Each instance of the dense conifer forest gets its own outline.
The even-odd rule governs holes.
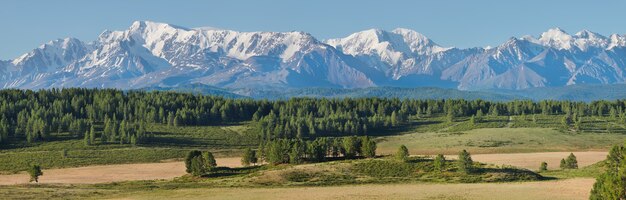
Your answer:
[[[590,103],[566,101],[525,101],[494,102],[479,100],[420,100],[406,99],[362,98],[325,99],[321,98],[294,98],[287,100],[275,100],[231,99],[219,97],[169,92],[124,91],[111,89],[73,89],[27,90],[0,90],[0,142],[5,144],[10,141],[25,141],[29,143],[44,142],[54,139],[51,133],[70,132],[75,138],[84,138],[86,144],[93,144],[98,137],[99,143],[140,144],[150,140],[150,134],[144,127],[148,124],[162,124],[175,127],[182,126],[208,126],[230,124],[252,121],[257,130],[257,137],[262,141],[269,141],[277,139],[294,139],[313,140],[320,137],[359,136],[371,135],[374,130],[388,130],[406,125],[410,118],[416,118],[434,116],[445,116],[445,120],[452,121],[459,117],[471,117],[471,121],[479,121],[486,116],[515,115],[538,115],[559,117],[564,126],[576,128],[582,116],[600,116],[609,117],[622,121],[626,120],[626,101],[595,101]],[[94,125],[99,125],[103,130],[94,130]]]

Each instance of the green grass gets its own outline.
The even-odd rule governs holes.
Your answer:
[[[473,153],[506,153],[529,152],[568,151],[601,150],[607,150],[613,145],[620,144],[626,139],[626,135],[619,134],[597,133],[573,133],[547,128],[485,128],[481,129],[473,129],[468,131],[450,132],[415,132],[402,135],[382,137],[378,138],[378,152],[384,154],[390,154],[394,153],[400,145],[406,145],[412,154],[457,154],[460,150],[465,149]]]
[[[605,172],[605,162],[603,161],[578,169],[555,170],[544,171],[546,172],[540,172],[541,175],[548,177],[552,177],[561,179],[572,178],[579,178],[583,177],[590,178],[596,178]]]
[[[158,180],[148,181],[131,181],[102,184],[56,185],[45,184],[41,185],[34,184],[15,186],[0,186],[0,194],[5,199],[94,199],[111,198],[143,194],[148,191],[151,193],[156,192],[164,194],[202,188],[237,188],[244,191],[248,188],[266,189],[287,188],[296,188],[318,186],[331,186],[352,185],[409,183],[413,184],[436,183],[470,183],[536,181],[554,178],[592,177],[602,170],[602,165],[598,164],[575,170],[559,170],[543,172],[539,175],[531,171],[509,167],[500,167],[475,163],[475,167],[480,167],[476,172],[468,175],[456,172],[454,161],[448,161],[445,169],[441,172],[433,170],[431,158],[413,157],[407,162],[400,162],[386,158],[336,161],[323,163],[296,165],[262,166],[235,168],[220,167],[201,178],[185,176],[169,181]]]
[[[91,165],[133,163],[157,162],[169,159],[183,158],[190,149],[210,150],[218,156],[233,156],[245,147],[256,146],[254,136],[247,124],[218,127],[220,126],[170,127],[159,124],[152,124],[147,129],[154,135],[146,143],[135,146],[128,144],[118,144],[112,143],[102,144],[96,139],[97,144],[86,146],[81,138],[72,137],[67,133],[54,134],[56,140],[29,144],[13,143],[12,148],[0,150],[0,173],[13,173],[25,170],[30,164],[39,164],[45,169],[84,166]],[[65,149],[69,152],[67,157],[63,157],[61,152]]]

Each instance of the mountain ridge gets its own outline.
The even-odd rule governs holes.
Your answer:
[[[5,88],[19,88],[32,89],[66,87],[91,87],[133,89],[152,87],[173,87],[192,84],[203,84],[223,88],[243,89],[248,88],[299,88],[316,87],[339,88],[400,87],[431,87],[454,88],[462,90],[482,90],[497,89],[520,90],[539,87],[556,87],[580,84],[613,84],[626,82],[626,36],[614,34],[607,37],[584,29],[572,35],[559,28],[550,29],[536,37],[531,36],[513,37],[502,44],[492,48],[467,48],[443,47],[422,34],[413,30],[402,28],[387,31],[380,29],[370,29],[354,33],[344,38],[320,40],[308,33],[298,31],[286,32],[243,32],[214,28],[187,28],[170,24],[147,21],[135,21],[128,29],[119,31],[103,31],[94,42],[86,42],[73,38],[53,40],[15,59],[0,62],[0,87]]]

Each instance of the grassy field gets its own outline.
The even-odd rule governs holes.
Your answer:
[[[105,198],[114,199],[226,199],[238,200],[243,199],[351,199],[359,200],[368,199],[417,199],[440,200],[507,199],[515,200],[538,199],[565,200],[587,199],[591,187],[595,179],[572,179],[557,181],[510,183],[500,183],[494,184],[490,183],[470,184],[433,184],[423,183],[378,185],[374,184],[347,186],[317,187],[275,188],[215,188],[168,190],[161,190],[112,195]],[[562,192],[565,187],[568,192]]]
[[[109,164],[140,163],[157,162],[170,159],[178,159],[184,157],[190,149],[210,150],[220,157],[238,156],[240,149],[250,146],[257,146],[253,134],[249,132],[247,125],[240,125],[217,127],[206,126],[190,127],[170,127],[162,125],[152,125],[147,130],[155,135],[147,143],[134,146],[127,144],[98,144],[89,146],[85,145],[82,139],[68,137],[42,143],[38,143],[20,148],[15,148],[0,150],[0,174],[14,173],[25,170],[31,164],[39,164],[45,169]],[[67,156],[63,157],[63,150],[67,150]]]
[[[493,164],[482,166],[489,169],[471,176],[456,174],[453,165],[442,175],[430,173],[433,164],[418,158],[408,164],[387,163],[366,160],[329,162],[318,164],[267,166],[243,168],[220,168],[219,173],[200,179],[185,176],[171,180],[148,180],[144,177],[118,180],[145,180],[91,184],[79,183],[74,185],[60,184],[73,182],[53,181],[48,184],[33,184],[0,186],[0,196],[10,199],[182,199],[251,199],[295,198],[300,199],[469,199],[586,199],[595,177],[603,171],[602,164],[592,164],[604,158],[610,146],[623,143],[626,129],[618,122],[607,117],[588,117],[584,119],[580,130],[562,126],[560,120],[562,116],[493,116],[485,117],[479,124],[470,124],[468,118],[456,118],[451,123],[443,116],[414,119],[406,126],[386,132],[372,131],[378,143],[378,154],[388,155],[395,153],[399,145],[406,145],[412,154],[420,155],[447,154],[449,159],[454,159],[460,150],[465,149],[474,155],[476,161]],[[38,163],[44,168],[43,181],[49,175],[56,175],[51,169],[95,165],[142,163],[156,163],[165,160],[179,160],[191,149],[211,150],[219,157],[239,156],[241,148],[257,146],[253,125],[246,123],[226,126],[170,127],[158,124],[149,125],[148,130],[154,135],[147,143],[136,146],[115,144],[85,146],[81,138],[61,137],[55,141],[30,145],[19,144],[0,150],[0,173],[9,174],[23,171],[29,164]],[[558,160],[570,152],[577,152],[582,169],[576,170],[555,170]],[[541,161],[548,161],[550,170],[539,174],[552,180],[526,179],[530,174],[515,167],[536,170]],[[181,175],[182,163],[170,166],[178,171],[168,179]],[[139,164],[135,170],[150,169]],[[111,175],[123,172],[103,170]],[[63,156],[63,150],[67,150],[67,156]],[[166,172],[154,172],[166,176]],[[25,174],[18,174],[22,180]]]
[[[378,138],[378,152],[381,154],[393,154],[400,145],[406,145],[412,154],[457,154],[460,150],[465,149],[474,154],[483,153],[509,153],[532,152],[578,151],[606,151],[613,145],[622,143],[626,139],[626,135],[614,133],[573,133],[547,128],[482,128],[465,131],[453,132],[415,132],[401,135],[391,136],[387,136]]]
[[[573,179],[534,182],[494,183],[454,184],[428,183],[392,184],[372,184],[319,187],[259,187],[255,188],[243,187],[204,187],[200,186],[183,188],[175,186],[150,188],[146,187],[130,189],[112,189],[106,186],[0,186],[0,193],[6,199],[151,199],[231,199],[235,200],[248,199],[354,199],[362,200],[367,199],[419,199],[448,200],[499,199],[535,199],[568,200],[587,199],[591,188],[596,179],[589,178],[575,178]],[[131,184],[140,184],[151,185],[151,182],[139,182]],[[122,183],[118,188],[129,185]]]

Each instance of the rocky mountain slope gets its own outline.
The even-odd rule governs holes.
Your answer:
[[[191,84],[202,84],[225,88],[241,89],[294,88],[320,87],[333,88],[362,88],[382,86],[405,87],[429,86],[470,90],[495,89],[522,89],[538,87],[553,87],[580,84],[606,84],[623,83],[626,79],[626,36],[614,34],[608,37],[584,30],[572,35],[558,28],[548,30],[537,37],[527,36],[512,38],[495,48],[475,48],[463,49],[441,46],[416,31],[401,28],[390,31],[374,29],[357,32],[346,37],[321,41],[305,32],[241,32],[229,30],[198,28],[186,28],[168,24],[145,21],[136,21],[127,30],[103,32],[96,41],[86,42],[71,38],[54,40],[12,60],[0,61],[0,87],[33,89],[59,87],[106,87],[128,89],[151,87],[174,87]]]

